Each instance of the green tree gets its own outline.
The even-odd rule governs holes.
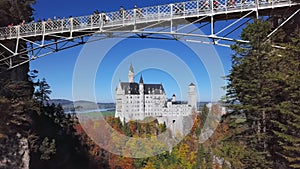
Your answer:
[[[227,102],[232,112],[229,117],[245,115],[246,119],[242,126],[236,126],[234,130],[235,134],[231,137],[231,141],[241,142],[246,145],[246,150],[253,150],[252,154],[257,154],[259,158],[248,163],[245,159],[241,159],[245,167],[253,166],[263,168],[272,166],[274,168],[286,168],[288,167],[299,168],[299,145],[300,141],[299,128],[299,67],[299,29],[293,30],[291,34],[284,29],[280,31],[273,37],[269,39],[266,38],[271,29],[271,24],[260,20],[255,20],[254,23],[248,25],[243,31],[241,35],[242,39],[251,41],[247,44],[238,43],[231,48],[236,52],[233,58],[232,69],[228,77],[229,83],[227,87]],[[285,48],[280,49],[271,47],[275,43]],[[231,142],[228,146],[236,145]],[[270,164],[264,162],[269,160]]]
[[[55,154],[56,150],[55,144],[55,140],[53,139],[52,139],[51,143],[47,137],[42,141],[41,147],[40,145],[39,150],[42,153],[40,158],[43,160],[48,160],[52,157],[51,156]]]
[[[201,126],[203,126],[209,113],[209,110],[206,104],[204,104],[202,109],[201,116]]]
[[[203,144],[199,144],[197,151],[196,162],[196,164],[194,168],[196,169],[201,168],[202,165],[205,157],[205,150]]]
[[[36,82],[37,88],[34,94],[35,99],[42,105],[45,104],[46,101],[47,103],[50,98],[49,95],[53,92],[50,89],[50,87],[48,83],[47,83],[45,78],[44,78],[40,81],[39,79],[37,83]]]
[[[300,113],[299,109],[300,105],[300,90],[299,92],[300,81],[300,30],[298,26],[290,35],[286,33],[285,41],[279,45],[286,47],[286,50],[278,51],[278,55],[280,56],[276,61],[277,68],[278,72],[269,75],[275,85],[278,93],[277,98],[280,99],[280,103],[275,107],[278,111],[280,118],[274,119],[271,121],[276,125],[273,129],[277,143],[273,146],[276,151],[275,154],[280,156],[282,160],[276,161],[278,165],[286,167],[295,168],[300,168],[300,132]]]
[[[244,130],[241,131],[239,139],[247,144],[248,147],[262,153],[271,154],[267,146],[270,138],[273,134],[267,126],[271,126],[271,118],[276,115],[272,110],[276,103],[272,96],[274,93],[272,83],[271,84],[267,73],[273,71],[271,59],[273,56],[271,43],[264,41],[271,29],[271,24],[260,20],[254,20],[253,24],[250,24],[242,31],[241,38],[250,41],[248,44],[238,43],[231,48],[236,52],[233,56],[232,69],[228,77],[229,83],[227,87],[227,103],[229,103],[229,108],[233,110],[232,114],[239,116],[244,113],[246,117],[246,121],[244,125]],[[258,164],[257,160],[257,165],[262,167],[267,164]]]

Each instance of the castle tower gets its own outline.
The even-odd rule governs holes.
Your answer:
[[[132,64],[131,64],[129,69],[128,76],[128,82],[130,83],[134,83],[134,70]]]
[[[139,85],[139,92],[140,94],[144,94],[144,84],[142,75],[140,76]]]
[[[171,101],[174,102],[176,102],[176,95],[174,94],[173,93]]]
[[[192,106],[193,110],[196,110],[197,112],[197,95],[196,91],[195,86],[192,82],[189,86],[188,99],[188,105]]]
[[[140,96],[139,99],[140,97],[139,101],[140,105],[139,103],[140,113],[143,117],[141,117],[142,120],[145,116],[145,104],[144,89],[144,84],[142,75],[140,76],[139,85],[139,92]]]
[[[121,120],[123,118],[122,109],[122,98],[123,92],[121,86],[121,81],[119,81],[119,83],[116,89],[116,104],[115,117],[120,117]]]

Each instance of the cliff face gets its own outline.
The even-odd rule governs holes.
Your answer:
[[[30,80],[28,75],[29,69],[29,63],[24,64],[15,68],[8,70],[9,65],[1,63],[0,66],[0,140],[0,168],[29,169],[31,143],[32,132],[31,134],[32,122],[31,117],[34,112],[34,106],[32,101],[32,97],[34,90],[33,84]],[[0,13],[1,15],[0,26],[5,26],[10,23],[18,24],[18,20],[23,19],[30,21],[31,11],[24,15],[22,13],[21,7],[25,1],[11,1],[1,0],[0,5]],[[8,40],[0,42],[10,50],[15,51],[16,47],[16,40]],[[27,56],[21,56],[13,57],[12,60],[13,65],[24,61]],[[8,57],[11,53],[1,46],[0,49],[0,58]],[[18,52],[19,52],[27,48],[25,41],[19,41]]]
[[[1,115],[0,122],[0,168],[13,168],[18,169],[20,168],[25,169],[29,169],[30,151],[29,140],[31,124],[31,117],[32,111],[30,107],[32,101],[31,100],[34,90],[33,85],[34,84],[30,82],[28,74],[29,70],[29,63],[28,63],[12,69],[8,70],[7,71],[8,65],[4,64],[0,64],[0,117]],[[3,44],[11,50],[15,50],[15,41],[6,41],[1,43]],[[19,56],[12,59],[12,63],[19,63],[23,61],[25,56]],[[2,47],[0,47],[0,52],[2,55],[2,57],[6,57],[10,55],[8,51]],[[26,42],[21,42],[19,49],[19,51],[26,46]]]

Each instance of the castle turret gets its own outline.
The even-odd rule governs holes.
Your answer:
[[[134,83],[134,70],[132,65],[131,63],[128,74],[128,79],[129,83]]]
[[[144,94],[144,84],[142,75],[140,76],[139,87],[139,92],[140,94]]]
[[[192,82],[189,86],[188,99],[188,105],[192,106],[193,110],[197,110],[197,95],[196,91],[195,86]]]
[[[171,101],[174,102],[176,102],[176,95],[174,94],[173,93]]]
[[[142,116],[141,119],[144,119],[145,115],[145,104],[144,89],[144,84],[142,75],[140,76],[139,85],[139,95],[140,93],[139,101],[140,105],[139,103],[140,111],[140,115]]]

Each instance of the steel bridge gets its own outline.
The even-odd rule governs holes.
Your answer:
[[[88,41],[88,37],[96,34],[99,40],[108,38],[129,36],[139,38],[159,38],[182,39],[187,41],[211,44],[224,46],[228,46],[236,41],[247,43],[248,42],[230,37],[231,33],[244,24],[246,18],[256,18],[260,16],[281,15],[285,13],[287,17],[268,35],[270,36],[287,22],[300,12],[300,2],[291,0],[195,0],[169,4],[125,10],[120,9],[120,11],[104,13],[96,13],[91,15],[36,22],[29,23],[22,25],[0,28],[0,65],[6,67],[6,69],[11,69],[35,59],[65,49],[84,44]],[[196,28],[209,27],[209,32],[200,34],[195,31],[186,31],[186,27],[194,25],[200,23],[202,23]],[[216,29],[215,23],[218,21],[230,20],[229,19],[235,20],[221,28]],[[22,61],[14,62],[15,58],[22,58]],[[208,41],[201,40],[205,38],[211,39]],[[26,46],[20,44],[26,42]],[[193,36],[193,40],[188,38]],[[156,35],[165,35],[163,37]]]

